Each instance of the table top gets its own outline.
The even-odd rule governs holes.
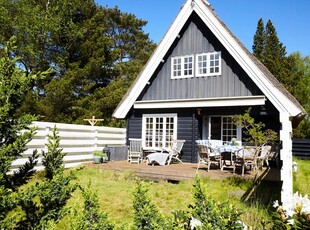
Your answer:
[[[241,146],[224,145],[223,146],[219,146],[218,149],[221,153],[226,152],[234,152],[242,148]]]

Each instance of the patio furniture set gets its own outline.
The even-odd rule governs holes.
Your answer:
[[[269,168],[268,159],[271,153],[271,146],[265,145],[260,147],[225,144],[220,140],[196,140],[198,159],[197,172],[202,164],[207,166],[207,171],[209,171],[211,164],[216,164],[221,171],[225,168],[232,168],[234,174],[237,166],[241,168],[241,175],[243,176],[246,169],[256,170],[261,167],[265,163]],[[177,140],[173,141],[170,148],[147,149],[143,149],[141,139],[134,139],[129,139],[128,158],[128,162],[133,163],[140,163],[144,160],[147,165],[152,165],[156,164],[161,165],[170,165],[172,161],[176,161],[182,163],[180,156],[185,140]]]
[[[164,165],[168,165],[173,161],[177,161],[181,163],[183,163],[182,162],[179,156],[180,156],[185,140],[177,140],[172,143],[170,148],[147,149],[143,149],[142,144],[142,140],[140,139],[136,139],[130,138],[129,140],[128,161],[131,163],[141,163],[144,159],[146,163],[147,164],[153,165],[155,164]]]
[[[270,145],[264,145],[259,147],[255,146],[251,146],[231,145],[230,144],[214,146],[214,143],[210,142],[206,143],[201,143],[201,141],[196,141],[197,145],[197,151],[199,156],[199,160],[197,168],[197,171],[202,163],[207,165],[208,172],[212,163],[217,165],[221,171],[225,168],[228,167],[233,169],[233,173],[235,173],[236,167],[240,167],[242,176],[243,178],[246,169],[255,170],[262,167],[264,164],[269,168],[268,160],[272,153]]]

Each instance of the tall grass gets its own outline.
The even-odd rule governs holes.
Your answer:
[[[119,172],[102,170],[100,167],[86,167],[78,172],[78,181],[81,186],[86,187],[91,180],[91,189],[98,194],[99,200],[99,205],[102,211],[106,212],[110,221],[117,227],[121,227],[133,222],[133,192],[136,185],[135,179],[132,171]],[[209,178],[202,178],[207,193],[211,195],[217,202],[221,203],[228,202],[243,211],[241,218],[247,225],[262,228],[262,222],[266,222],[270,221],[270,217],[267,208],[258,202],[250,203],[241,202],[242,197],[247,190],[251,189],[252,185],[251,181],[245,180],[241,178],[231,178],[214,180]],[[163,181],[157,182],[153,182],[149,192],[153,202],[163,214],[169,217],[173,217],[173,211],[180,210],[186,211],[192,202],[193,180],[186,180],[179,183],[174,184]],[[83,199],[80,191],[76,191],[67,206],[77,210],[82,210]],[[63,219],[58,225],[58,229],[69,229],[75,216],[74,211],[72,214]]]

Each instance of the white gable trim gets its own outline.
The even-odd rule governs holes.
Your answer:
[[[302,111],[278,89],[275,87],[261,71],[232,36],[214,15],[210,8],[203,2],[205,0],[187,0],[176,18],[149,60],[145,67],[139,75],[136,80],[114,112],[113,117],[120,118],[125,118],[127,114],[146,85],[160,63],[162,61],[164,56],[175,40],[178,39],[178,35],[181,30],[193,11],[195,11],[233,57],[240,65],[276,108],[280,112],[288,113],[291,116],[296,116]]]
[[[139,101],[135,102],[134,107],[136,109],[146,109],[169,108],[184,108],[207,107],[216,107],[239,106],[247,106],[264,105],[266,100],[265,96],[253,96],[249,97],[234,97],[212,98],[203,98],[195,99],[173,100],[165,100],[143,101]]]

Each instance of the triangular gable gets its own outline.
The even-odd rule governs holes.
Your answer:
[[[133,83],[115,110],[113,116],[117,118],[125,118],[128,113],[155,71],[161,62],[189,18],[194,11],[212,32],[233,57],[276,108],[279,112],[283,112],[289,114],[289,116],[294,117],[298,116],[302,117],[306,114],[303,108],[297,101],[275,78],[240,42],[229,30],[215,14],[209,4],[202,0],[187,0],[174,21],[154,52],[142,71]]]

